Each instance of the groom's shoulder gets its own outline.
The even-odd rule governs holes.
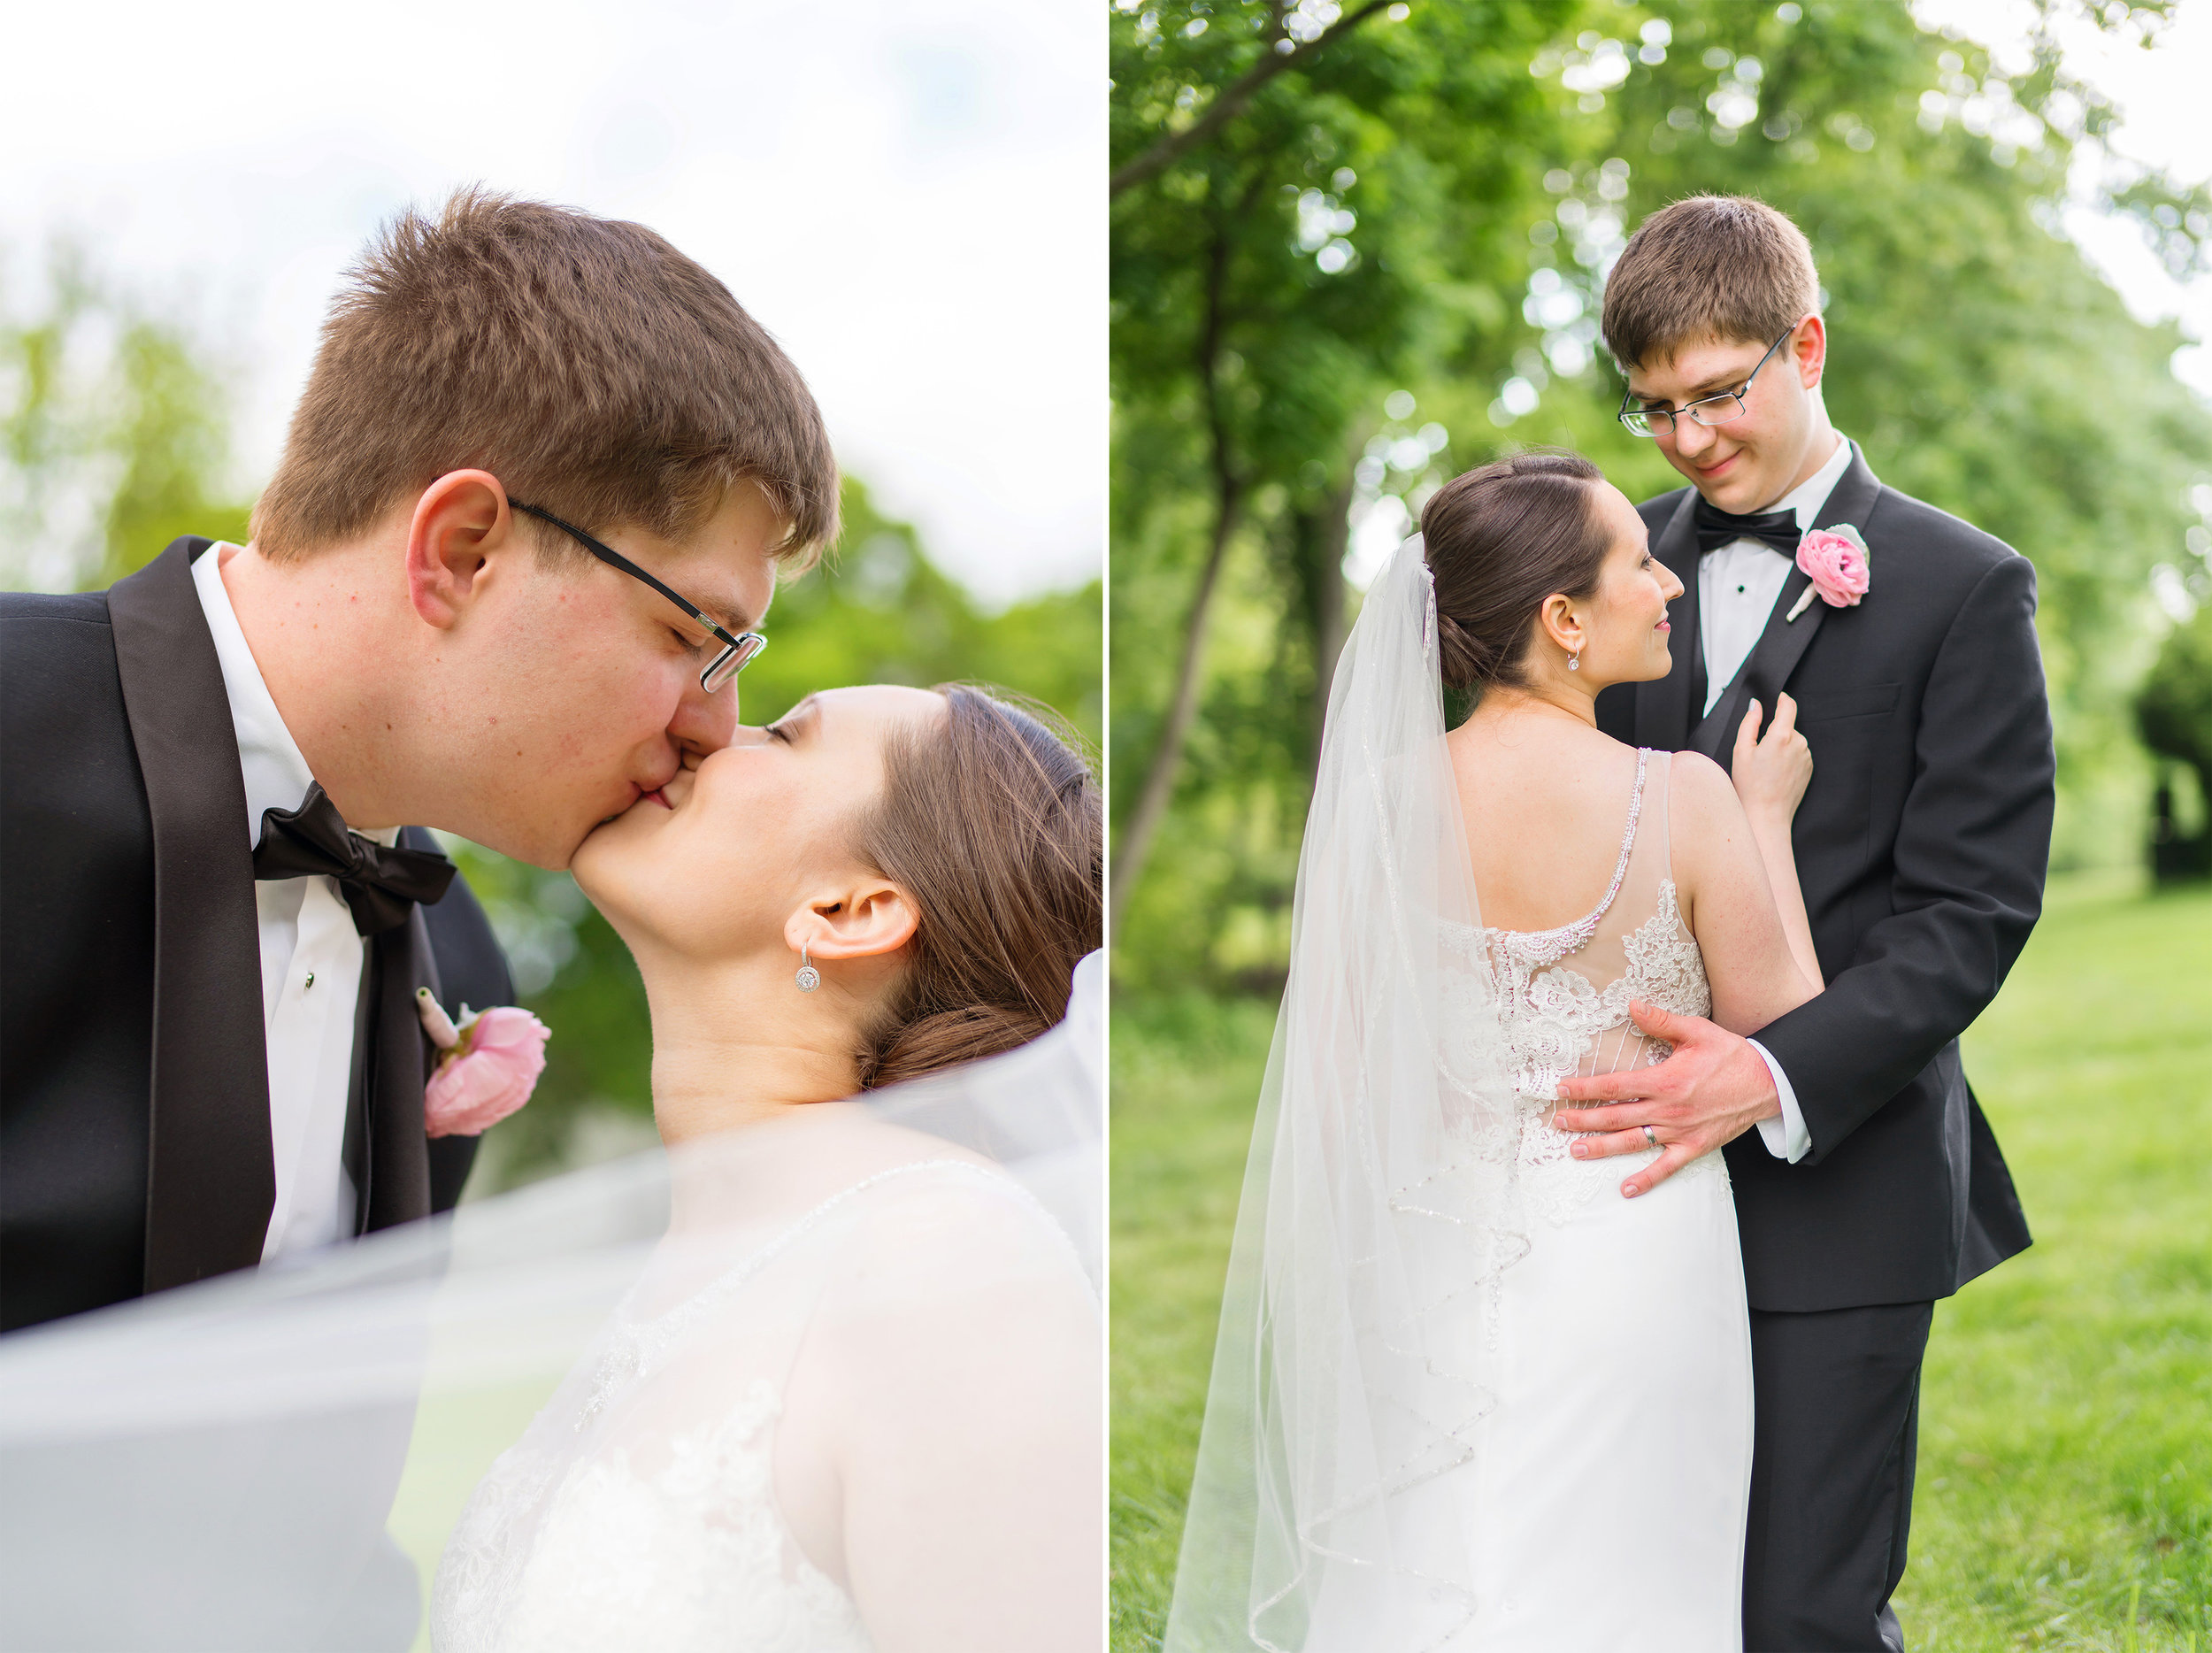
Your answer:
[[[5,693],[11,710],[18,710],[25,700],[77,693],[87,673],[111,678],[115,671],[114,642],[106,592],[58,594],[0,592],[0,673],[4,673]]]
[[[1655,534],[1663,528],[1693,490],[1686,485],[1639,503],[1636,508],[1650,532]]]
[[[107,629],[111,622],[106,591],[83,593],[55,594],[27,592],[0,592],[0,624],[76,623]]]
[[[1911,551],[1917,565],[1954,576],[1978,580],[2001,564],[2027,560],[2009,544],[1964,519],[1884,483],[1862,529],[1878,557],[1884,540]]]

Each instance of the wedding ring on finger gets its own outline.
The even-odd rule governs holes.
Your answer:
[[[1657,1148],[1661,1145],[1654,1129],[1650,1125],[1647,1124],[1640,1127],[1648,1145],[1653,1148]]]

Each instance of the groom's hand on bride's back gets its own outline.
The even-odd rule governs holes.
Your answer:
[[[1571,1077],[1560,1082],[1555,1129],[1594,1134],[1575,1141],[1570,1151],[1579,1159],[1643,1151],[1655,1143],[1663,1149],[1659,1158],[1623,1182],[1622,1194],[1629,1198],[1647,1191],[1699,1157],[1719,1149],[1764,1119],[1778,1117],[1781,1110],[1771,1073],[1748,1040],[1701,1018],[1677,1015],[1640,1001],[1631,1004],[1631,1018],[1641,1032],[1674,1046],[1672,1056],[1650,1067],[1610,1073]]]

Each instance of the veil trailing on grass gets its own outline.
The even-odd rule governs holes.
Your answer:
[[[1443,1643],[1471,1618],[1475,1584],[1464,1497],[1444,1480],[1474,1455],[1476,1422],[1491,1408],[1497,1352],[1489,1328],[1490,1283],[1528,1249],[1515,1171],[1516,1102],[1486,971],[1463,817],[1446,749],[1433,591],[1417,536],[1402,545],[1369,593],[1336,671],[1298,872],[1288,978],[1261,1092],[1226,1283],[1205,1419],[1165,1644],[1168,1653],[1341,1653],[1353,1649],[1411,1653]]]
[[[1020,1518],[1062,1528],[1038,1540],[1097,1571],[1104,1426],[1097,1289],[1102,1272],[1102,967],[1095,954],[1079,969],[1067,1020],[1020,1050],[863,1099],[793,1110],[764,1124],[552,1180],[324,1254],[307,1266],[236,1274],[0,1338],[0,1644],[7,1648],[388,1653],[427,1645],[421,1604],[463,1510],[498,1456],[527,1434],[593,1465],[645,1458],[638,1440],[694,1398],[736,1402],[729,1360],[784,1390],[768,1520],[787,1491],[788,1431],[803,1426],[826,1439],[880,1386],[960,1434],[978,1390],[994,1396],[981,1458],[1001,1440],[1024,1461],[937,1475],[949,1533],[1001,1479],[1018,1487],[1038,1451],[1078,1465]],[[519,1549],[555,1523],[542,1515],[484,1521],[479,1535]],[[853,1565],[860,1617],[900,1611],[898,1588],[869,1588]],[[1042,1603],[1041,1611],[1097,1622],[1095,1578],[1085,1601]],[[822,1382],[824,1345],[867,1352]],[[1065,1578],[1002,1580],[1003,1592],[1068,1588]],[[646,1355],[626,1354],[617,1332],[651,1327]],[[481,1580],[440,1578],[440,1600]],[[591,1457],[615,1421],[619,1449]]]

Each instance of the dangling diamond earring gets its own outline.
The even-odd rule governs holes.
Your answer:
[[[1570,671],[1579,671],[1579,651],[1578,650],[1571,654],[1569,667]]]
[[[810,993],[819,986],[821,979],[818,971],[809,961],[807,946],[802,943],[802,964],[795,977],[795,984],[801,992]]]

